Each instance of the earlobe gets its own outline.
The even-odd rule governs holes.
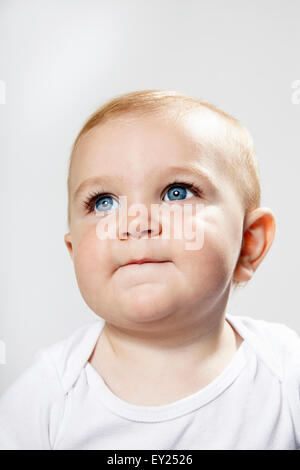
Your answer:
[[[73,261],[73,250],[71,238],[71,234],[70,233],[66,233],[64,237],[64,241],[66,245],[70,256]]]
[[[247,214],[244,223],[243,243],[239,259],[234,272],[234,279],[240,282],[245,282],[249,281],[271,247],[275,233],[275,218],[273,212],[267,208],[258,208]]]

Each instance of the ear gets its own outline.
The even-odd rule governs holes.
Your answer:
[[[274,238],[276,225],[273,212],[267,208],[257,208],[246,215],[244,222],[243,244],[237,264],[234,273],[233,278],[239,282],[245,282],[249,281],[260,264],[266,255],[272,244]]]
[[[69,252],[69,254],[73,262],[73,251],[71,238],[71,234],[70,233],[66,233],[64,237],[64,241],[66,245]]]

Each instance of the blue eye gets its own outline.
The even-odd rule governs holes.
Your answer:
[[[116,202],[112,197],[107,195],[108,196],[100,197],[95,203],[95,209],[100,212],[105,211],[111,210],[115,207],[113,207],[113,202]]]
[[[184,187],[182,186],[177,186],[179,185],[171,187],[167,192],[166,195],[168,195],[169,200],[174,201],[172,200],[181,200],[185,198],[187,194],[187,191],[189,191],[193,198],[194,194],[193,193]]]
[[[96,191],[96,192],[89,195],[87,199],[83,203],[83,205],[86,210],[88,214],[95,212],[105,212],[119,208],[113,204],[119,204],[110,194],[106,193],[101,193]],[[203,191],[198,187],[191,183],[185,183],[180,181],[175,181],[170,185],[168,186],[166,194],[169,198],[168,201],[173,201],[184,200],[189,192],[191,197],[196,196],[203,197]]]

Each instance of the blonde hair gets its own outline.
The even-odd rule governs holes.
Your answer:
[[[243,201],[245,213],[259,207],[261,194],[259,178],[259,172],[256,154],[252,139],[246,128],[235,118],[210,103],[202,101],[198,98],[185,95],[175,91],[149,89],[135,91],[117,96],[105,103],[88,118],[76,138],[74,142],[69,160],[68,171],[68,226],[70,226],[70,188],[72,157],[79,140],[93,128],[110,120],[132,114],[136,115],[157,114],[161,117],[180,118],[194,111],[209,110],[217,114],[224,125],[224,132],[219,136],[215,136],[214,142],[210,142],[215,151],[226,153],[227,149],[232,155],[229,164],[234,183],[238,189]],[[232,280],[232,287],[245,284]]]

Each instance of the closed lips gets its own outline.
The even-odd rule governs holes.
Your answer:
[[[147,258],[139,260],[132,260],[122,266],[126,266],[132,264],[136,264],[153,263],[161,263],[167,262],[169,261],[165,260],[145,259]]]

